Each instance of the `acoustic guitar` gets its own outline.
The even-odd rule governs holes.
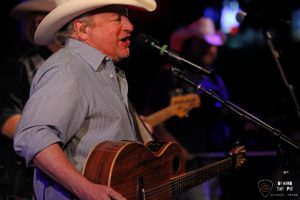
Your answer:
[[[197,94],[192,93],[178,96],[174,96],[171,98],[170,105],[164,108],[145,118],[146,122],[153,127],[154,127],[168,119],[174,116],[177,116],[181,118],[187,115],[189,111],[195,108],[200,106],[200,98]]]
[[[214,177],[219,175],[232,168],[241,166],[245,160],[243,156],[245,149],[242,147],[237,147],[231,151],[232,156],[190,172],[185,172],[185,167],[182,153],[179,146],[175,143],[170,142],[166,143],[160,143],[154,142],[144,145],[140,143],[129,141],[105,141],[98,144],[90,153],[86,161],[83,171],[83,175],[93,182],[100,184],[108,185],[114,188],[129,200],[166,200],[175,199],[183,192]]]

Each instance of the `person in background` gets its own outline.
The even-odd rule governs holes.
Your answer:
[[[191,170],[198,168],[212,162],[212,160],[198,156],[209,152],[222,151],[229,149],[231,144],[231,127],[229,122],[229,111],[213,99],[187,83],[173,76],[169,64],[162,67],[149,95],[149,101],[145,109],[145,113],[149,114],[158,110],[168,105],[170,100],[173,96],[191,93],[196,93],[200,96],[201,102],[200,107],[192,110],[186,118],[172,118],[164,123],[155,128],[153,133],[158,140],[167,141],[175,141],[181,144],[187,160],[187,168]],[[212,75],[204,75],[197,69],[190,66],[183,66],[181,69],[193,82],[199,84],[207,89],[210,89],[219,96],[225,100],[229,100],[229,94],[224,81],[218,73],[217,67],[214,66],[218,53],[218,48],[225,43],[225,36],[216,30],[215,25],[212,19],[207,17],[201,17],[185,27],[179,28],[172,33],[170,39],[170,48],[179,52],[180,56],[188,60],[201,66],[204,66],[213,70]],[[187,199],[216,200],[221,198],[221,189],[219,179],[215,178],[198,186],[184,194],[182,198]]]
[[[84,164],[90,152],[95,145],[105,140],[118,141],[125,140],[138,141],[139,136],[135,129],[128,98],[128,86],[124,72],[114,66],[118,62],[130,56],[130,37],[134,28],[128,17],[128,9],[134,9],[152,11],[156,8],[156,2],[152,0],[61,0],[56,2],[58,6],[46,16],[39,25],[35,34],[35,42],[40,45],[46,45],[56,38],[64,47],[48,58],[38,70],[31,85],[30,96],[24,108],[14,139],[14,149],[20,156],[24,157],[28,166],[34,166],[35,170],[34,177],[34,190],[36,199],[69,199],[73,198],[84,199],[114,199],[118,200],[125,199],[123,195],[110,186],[92,182],[82,175]]]
[[[2,134],[9,138],[13,139],[17,124],[20,118],[20,113],[29,96],[29,89],[35,73],[42,63],[54,52],[60,48],[60,47],[56,41],[44,46],[40,46],[35,44],[33,39],[34,33],[38,25],[48,12],[50,12],[55,6],[54,2],[50,0],[29,0],[16,5],[11,12],[11,16],[17,19],[25,21],[23,27],[26,40],[32,45],[32,48],[23,53],[17,61],[13,60],[8,61],[6,68],[11,68],[14,74],[9,73],[5,74],[4,80],[9,84],[1,83],[1,90],[3,90],[5,95],[1,97],[5,98],[1,102],[1,121],[0,125]]]
[[[30,48],[25,51],[17,58],[11,57],[6,59],[2,62],[1,73],[1,78],[0,89],[1,93],[0,102],[0,122],[1,134],[0,139],[1,163],[2,169],[0,174],[1,184],[1,192],[5,196],[17,196],[21,198],[31,198],[33,189],[32,178],[32,169],[26,169],[24,160],[19,157],[14,153],[12,140],[14,137],[16,131],[16,127],[20,119],[23,108],[29,96],[30,85],[37,70],[44,61],[54,52],[60,48],[58,44],[54,42],[48,45],[42,46],[36,45],[33,38],[35,30],[40,22],[55,6],[54,2],[50,0],[29,0],[18,4],[11,10],[11,17],[22,22],[22,30],[25,40],[24,44],[30,44]]]

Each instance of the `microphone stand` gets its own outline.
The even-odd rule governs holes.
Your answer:
[[[276,63],[278,69],[280,73],[285,86],[287,89],[290,95],[295,108],[298,119],[300,119],[300,109],[296,96],[294,92],[294,87],[288,82],[279,59],[279,54],[277,50],[275,48],[272,41],[272,36],[269,30],[265,27],[262,30],[264,37],[265,41],[267,44],[273,56]],[[282,179],[285,180],[289,180],[290,178],[289,176],[288,157],[290,154],[290,150],[283,148],[283,145],[279,144],[278,147],[278,156],[281,157],[282,161],[281,166]]]
[[[194,83],[194,82],[185,75],[181,70],[177,68],[172,65],[171,68],[173,75],[183,80],[197,89],[202,91],[213,98],[221,103],[227,108],[244,118],[249,120],[259,126],[269,131],[273,136],[277,137],[280,141],[278,145],[279,148],[277,152],[278,156],[281,160],[281,168],[282,180],[285,181],[290,180],[289,173],[290,173],[288,167],[288,156],[290,155],[291,149],[291,148],[295,149],[299,154],[300,148],[300,146],[294,141],[288,137],[279,130],[266,123],[243,109],[232,103],[223,99],[214,93],[211,89],[207,89],[199,84]],[[290,148],[287,149],[282,147],[285,146],[285,148],[287,144]],[[288,198],[288,195],[286,195],[286,198]],[[288,191],[283,191],[286,192]]]
[[[274,48],[274,46],[272,42],[272,36],[270,32],[265,28],[264,27],[262,33],[263,31],[264,38],[272,54],[277,65],[278,69],[280,73],[285,86],[288,90],[294,105],[296,110],[297,117],[300,119],[300,107],[295,94],[294,91],[294,87],[288,82],[284,72],[281,64],[279,60],[279,55],[278,51]]]
[[[217,95],[211,90],[205,88],[199,84],[194,83],[194,82],[185,75],[181,70],[177,68],[172,65],[171,68],[173,75],[183,80],[197,89],[202,91],[216,100],[232,111],[244,118],[249,120],[259,126],[267,130],[282,141],[285,144],[299,151],[300,151],[300,146],[296,142],[292,140],[284,134],[279,130],[264,122],[258,118],[234,104],[229,101],[227,101],[223,99]]]

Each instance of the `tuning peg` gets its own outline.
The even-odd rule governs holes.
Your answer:
[[[232,146],[231,150],[230,150],[227,152],[225,152],[225,156],[228,157],[228,156],[232,156],[234,152],[232,151],[235,149],[240,146],[241,146],[241,142],[238,140],[236,141],[232,144]]]

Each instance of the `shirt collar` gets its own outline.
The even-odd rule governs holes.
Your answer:
[[[82,42],[78,40],[69,38],[66,43],[65,47],[70,49],[75,52],[76,52],[81,55],[84,60],[89,63],[90,66],[96,71],[97,71],[99,67],[100,67],[102,62],[105,62],[105,58],[106,56],[98,50],[94,48],[89,45]]]

